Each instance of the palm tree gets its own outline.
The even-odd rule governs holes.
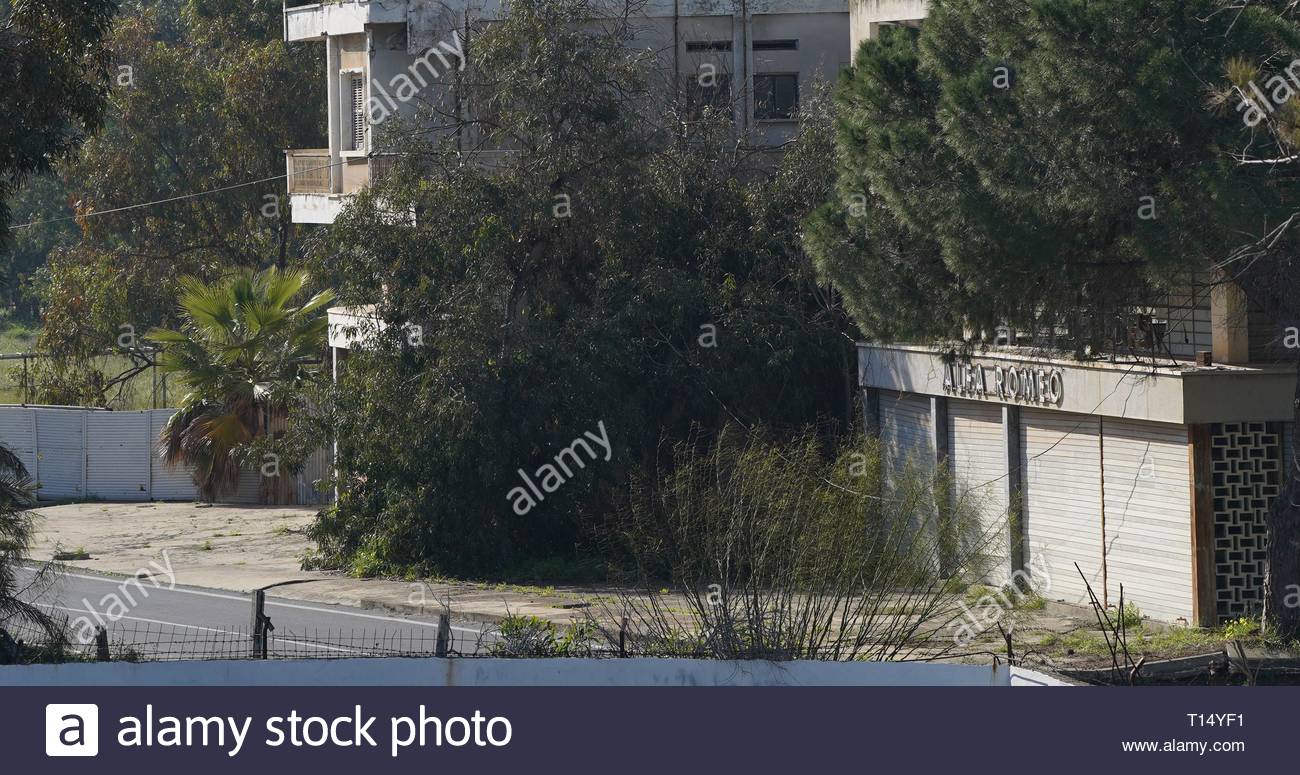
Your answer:
[[[0,632],[30,633],[34,627],[37,639],[55,643],[62,642],[63,629],[60,623],[40,608],[19,598],[21,593],[41,588],[49,581],[50,567],[37,572],[33,579],[21,585],[15,572],[26,559],[33,534],[33,522],[29,509],[36,503],[32,483],[24,464],[10,449],[0,446]],[[0,635],[0,652],[12,649],[15,644],[7,637]],[[12,654],[0,653],[0,663],[7,661]]]
[[[181,281],[181,330],[154,329],[145,337],[165,348],[157,363],[164,373],[175,374],[189,390],[159,436],[159,452],[168,465],[187,464],[195,468],[195,481],[202,496],[210,501],[237,489],[243,454],[254,439],[282,434],[289,407],[305,383],[319,375],[316,365],[324,348],[327,318],[319,313],[334,297],[331,291],[322,291],[300,306],[290,305],[309,280],[306,272],[269,269],[256,274],[246,269],[210,284],[189,277]],[[282,497],[265,495],[270,489],[264,486],[264,500],[279,502]],[[276,476],[283,496],[286,477]]]

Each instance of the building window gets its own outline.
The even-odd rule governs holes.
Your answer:
[[[350,151],[363,151],[365,147],[365,135],[367,123],[364,73],[352,71],[342,73],[343,109],[344,113],[342,123],[343,149]]]
[[[799,87],[797,74],[756,74],[754,78],[755,118],[761,120],[781,120],[794,118],[799,106]]]
[[[729,74],[715,74],[705,83],[701,83],[701,78],[694,76],[686,76],[685,92],[688,114],[695,119],[701,118],[706,107],[730,116],[732,99],[731,79]]]
[[[686,41],[686,51],[691,52],[719,51],[724,52],[732,50],[732,42],[729,40],[725,41]]]
[[[798,50],[798,39],[774,39],[772,40],[756,40],[753,44],[753,51],[791,51]]]

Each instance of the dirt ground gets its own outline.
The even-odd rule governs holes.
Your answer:
[[[210,505],[191,503],[78,503],[37,508],[38,536],[30,556],[37,560],[51,560],[58,551],[89,555],[63,561],[69,566],[122,575],[133,575],[166,552],[178,584],[243,592],[276,585],[268,594],[297,600],[376,608],[402,613],[436,613],[448,599],[453,616],[494,623],[509,614],[536,616],[564,626],[580,616],[585,605],[612,598],[614,590],[591,587],[541,587],[434,580],[357,579],[330,572],[301,570],[301,559],[313,547],[303,531],[317,513],[314,507],[263,507]],[[1073,668],[1108,665],[1111,657],[1091,609],[1038,600],[1014,611],[1013,651],[1030,666]],[[1131,645],[1133,652],[1153,660],[1219,651],[1233,638],[1251,641],[1250,633],[1196,630],[1146,621],[1134,628]],[[1006,645],[996,628],[985,631],[964,649],[967,661],[986,663],[1006,654]],[[967,592],[969,606],[984,592],[976,587]]]
[[[279,584],[267,594],[296,600],[384,609],[402,613],[427,613],[441,610],[441,601],[450,600],[453,615],[478,621],[498,621],[509,613],[537,616],[566,625],[580,603],[573,590],[441,581],[408,581],[350,578],[334,572],[301,570],[301,560],[312,546],[304,531],[317,511],[316,507],[211,505],[192,503],[111,503],[94,502],[45,506],[36,509],[37,537],[29,556],[35,560],[53,560],[57,551],[90,557],[61,560],[67,566],[132,577],[152,561],[161,562],[164,550],[176,573],[176,584],[244,592]]]
[[[51,560],[56,551],[89,553],[90,558],[67,561],[72,566],[131,576],[166,551],[178,573],[177,583],[243,591],[304,577],[299,563],[311,544],[302,532],[316,514],[315,507],[247,507],[158,502],[152,503],[83,503],[41,507],[36,510],[38,538],[31,554],[34,560]]]

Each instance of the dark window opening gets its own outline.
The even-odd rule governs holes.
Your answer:
[[[798,111],[799,103],[799,87],[797,74],[759,74],[754,76],[755,118],[761,120],[777,120],[793,118]]]
[[[758,51],[798,50],[798,39],[774,39],[772,40],[756,40],[753,44],[753,50]]]
[[[687,41],[685,49],[689,52],[718,51],[732,51],[732,41]]]

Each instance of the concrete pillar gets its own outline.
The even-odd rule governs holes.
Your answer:
[[[936,457],[936,471],[948,465],[949,453],[949,432],[948,399],[945,397],[931,396],[931,435]]]
[[[1245,292],[1228,277],[1221,275],[1212,286],[1210,295],[1212,338],[1212,353],[1214,362],[1224,364],[1244,364],[1249,362],[1248,310]]]
[[[1025,477],[1022,460],[1021,421],[1021,412],[1018,406],[1005,405],[1002,409],[1007,472],[1006,483],[1006,501],[1008,505],[1008,525],[1010,570],[1013,574],[1018,571],[1023,571],[1026,566],[1025,557],[1025,528],[1023,490]]]
[[[329,170],[330,190],[334,193],[342,193],[342,171],[339,165],[342,141],[340,90],[340,59],[338,39],[333,36],[327,36],[326,41],[327,97],[327,111],[329,160],[330,166]]]
[[[1211,454],[1212,432],[1210,424],[1187,425],[1191,488],[1191,525],[1193,626],[1212,627],[1217,626],[1215,559],[1215,520],[1213,490],[1213,466]]]

